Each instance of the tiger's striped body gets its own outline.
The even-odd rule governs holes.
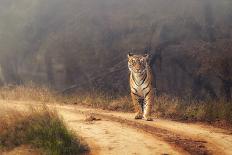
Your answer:
[[[152,121],[151,114],[154,102],[154,93],[152,85],[153,76],[151,70],[150,66],[148,64],[148,55],[130,55],[129,53],[128,58],[128,67],[130,71],[130,81],[131,95],[132,99],[136,112],[136,113],[135,119],[141,119],[143,118],[149,121]]]

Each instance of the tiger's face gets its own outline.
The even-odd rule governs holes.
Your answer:
[[[148,60],[149,56],[148,54],[142,55],[130,54],[129,52],[128,57],[128,67],[131,72],[138,73],[140,74],[146,71],[148,64]]]

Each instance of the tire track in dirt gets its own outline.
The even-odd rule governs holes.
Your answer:
[[[69,110],[59,109],[59,115],[60,113],[71,130],[78,132],[77,133],[80,135],[89,143],[90,140],[95,143],[97,147],[92,148],[92,154],[96,154],[97,151],[98,154],[117,155],[123,154],[134,155],[132,154],[140,155],[147,154],[145,155],[164,154],[181,154],[176,151],[170,146],[164,142],[154,138],[152,135],[145,133],[121,124],[116,122],[109,121],[104,119],[97,121],[84,121],[86,118],[85,114],[73,112]]]
[[[93,115],[96,117],[112,121],[121,123],[133,128],[136,128],[143,131],[151,134],[155,137],[157,138],[157,137],[161,140],[165,141],[171,145],[177,150],[178,150],[183,153],[183,152],[188,153],[194,155],[205,155],[212,154],[212,152],[207,149],[205,145],[208,142],[201,140],[197,140],[177,134],[168,130],[159,128],[142,123],[139,121],[133,121],[119,117],[115,117],[114,115],[106,114],[99,113],[93,110],[84,110],[80,107],[77,109],[68,108],[69,110],[77,113],[81,113],[87,115]]]
[[[176,145],[186,150],[192,154],[201,154],[232,155],[232,132],[227,130],[221,129],[206,125],[202,125],[191,123],[184,123],[166,120],[155,119],[154,123],[141,120],[134,120],[133,117],[134,114],[128,113],[116,112],[97,109],[87,108],[75,106],[76,111],[79,112],[89,113],[93,113],[98,116],[104,117],[109,119],[136,127],[140,128],[142,125],[143,131],[153,132],[150,130],[154,130],[153,133],[159,135],[156,131],[160,131],[160,135],[163,139],[171,144]],[[73,106],[63,106],[66,108],[73,109]],[[198,152],[198,149],[201,149],[201,152]],[[169,133],[171,136],[166,137]],[[191,143],[188,142],[191,141]]]

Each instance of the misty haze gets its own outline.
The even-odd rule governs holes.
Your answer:
[[[35,154],[88,154],[112,154],[116,155],[133,154],[219,154],[232,154],[232,30],[232,0],[226,0],[0,0],[0,154],[16,154],[21,151],[27,154],[29,149]],[[141,84],[136,83],[136,75],[145,77],[141,79]],[[141,72],[135,73],[133,69],[137,64]],[[40,130],[33,132],[38,124],[42,125]],[[52,134],[45,137],[42,131],[47,131]],[[29,124],[22,129],[20,123]],[[15,132],[10,138],[7,133]],[[52,122],[56,122],[57,126],[53,126]],[[53,127],[55,132],[49,132]]]

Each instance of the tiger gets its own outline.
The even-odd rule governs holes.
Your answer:
[[[134,108],[136,112],[135,119],[143,119],[143,118],[147,121],[153,121],[151,114],[153,109],[154,103],[154,92],[152,84],[153,78],[153,76],[151,68],[149,65],[149,55],[147,54],[141,55],[129,53],[128,56],[128,66],[130,75],[129,78],[130,88],[132,101],[134,105]]]

